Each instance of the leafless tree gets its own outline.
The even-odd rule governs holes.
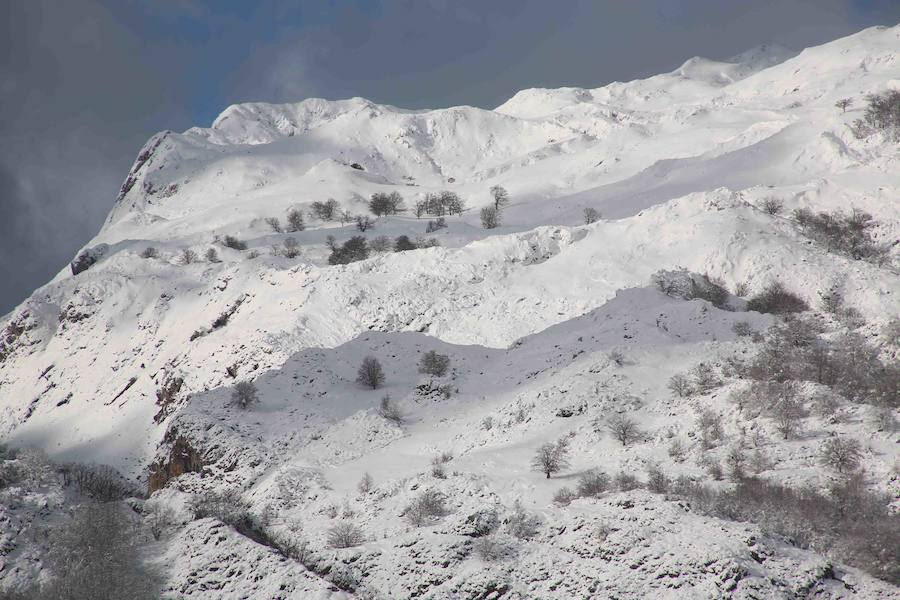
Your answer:
[[[585,224],[591,224],[599,221],[601,217],[601,213],[593,207],[586,207],[583,212],[583,216]]]
[[[357,526],[351,522],[339,522],[328,530],[327,537],[327,542],[330,547],[338,549],[348,548],[360,545],[365,542],[365,536],[362,530]]]
[[[549,442],[542,445],[538,448],[532,460],[532,467],[544,473],[546,478],[550,478],[552,474],[559,472],[569,466],[568,455],[568,445],[566,440],[562,439],[553,444]]]
[[[500,213],[495,207],[491,206],[483,207],[480,212],[481,222],[484,229],[492,229],[498,227],[500,223]]]
[[[502,209],[509,203],[509,193],[504,187],[498,184],[491,187],[490,189],[490,193],[493,199],[495,211],[499,214]]]
[[[258,401],[258,392],[254,383],[250,381],[240,381],[234,387],[231,396],[231,403],[242,409],[246,409]]]
[[[197,253],[193,250],[188,248],[184,248],[181,253],[181,263],[185,265],[191,264],[197,261],[198,257]]]
[[[825,466],[834,469],[839,473],[843,473],[855,470],[859,465],[862,455],[860,443],[855,439],[851,438],[833,437],[829,437],[822,445],[820,451],[820,462]]]
[[[623,414],[615,414],[608,418],[605,423],[606,427],[614,437],[624,446],[641,438],[643,435],[638,426],[637,422]]]
[[[299,245],[295,237],[288,237],[283,240],[283,253],[286,258],[295,258],[300,255]]]
[[[265,223],[271,228],[274,233],[282,233],[283,229],[279,220],[277,217],[265,217]]]
[[[387,393],[380,400],[377,411],[380,416],[399,425],[404,421],[404,416],[401,410]]]
[[[847,109],[852,105],[853,101],[850,97],[838,100],[835,104],[835,106],[841,109],[844,114]]]
[[[381,364],[375,357],[367,356],[363,360],[358,370],[356,381],[362,385],[376,389],[384,383],[385,377]]]
[[[445,375],[450,365],[450,359],[448,355],[440,354],[433,350],[430,350],[423,355],[419,363],[419,372],[437,377],[441,377]]]

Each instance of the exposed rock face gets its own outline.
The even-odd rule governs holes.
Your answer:
[[[189,441],[176,433],[168,457],[162,461],[153,464],[150,468],[148,480],[148,494],[152,494],[153,492],[162,488],[172,479],[185,473],[200,472],[204,465],[203,457],[199,451],[193,447]]]

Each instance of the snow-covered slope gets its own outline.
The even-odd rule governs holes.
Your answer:
[[[493,111],[464,107],[412,112],[359,99],[227,107],[210,128],[157,134],[142,149],[103,228],[89,246],[107,245],[94,265],[74,277],[67,268],[0,322],[0,432],[10,444],[43,446],[53,458],[108,463],[168,498],[211,488],[238,489],[256,511],[276,511],[279,522],[300,523],[313,546],[322,550],[333,507],[342,506],[365,529],[369,541],[353,556],[331,552],[370,597],[546,597],[772,597],[816,591],[827,596],[889,597],[897,591],[851,569],[839,577],[827,559],[766,537],[755,526],[711,520],[646,492],[627,492],[559,507],[551,502],[558,483],[529,470],[530,455],[539,444],[570,435],[573,475],[598,465],[611,472],[667,463],[674,474],[699,475],[701,468],[671,464],[664,446],[676,435],[687,441],[696,410],[708,405],[726,414],[730,435],[746,428],[727,403],[727,390],[700,398],[672,399],[665,381],[699,362],[751,354],[752,346],[731,331],[735,322],[747,320],[758,332],[773,322],[767,315],[719,310],[700,300],[676,301],[646,286],[655,271],[682,268],[716,277],[746,297],[779,280],[813,306],[835,284],[867,323],[859,330],[891,353],[876,331],[900,312],[897,245],[882,266],[829,253],[800,234],[788,216],[793,209],[864,210],[874,215],[881,243],[900,239],[900,149],[883,135],[858,140],[849,129],[867,94],[900,87],[900,26],[869,30],[799,53],[765,45],[722,63],[694,57],[670,74],[592,89],[524,90]],[[178,530],[162,557],[176,598],[276,597],[279,583],[297,598],[341,594],[315,574],[203,519]],[[345,266],[327,266],[326,236],[342,241],[358,233],[352,225],[308,218],[305,232],[275,233],[264,221],[330,198],[360,215],[371,193],[398,191],[408,206],[440,189],[457,192],[469,208],[433,234],[441,247],[382,254]],[[544,517],[543,534],[518,546],[519,563],[487,564],[472,557],[464,518],[485,506],[508,512],[517,500]],[[814,461],[816,446],[837,427],[811,418],[805,439],[771,443],[780,466],[766,474],[776,481],[821,485],[827,478]],[[416,492],[432,485],[427,460],[442,451],[453,451],[452,477],[435,482],[453,503],[452,513],[432,528],[411,529],[399,515]],[[402,428],[373,411],[384,391],[364,391],[353,379],[365,355],[379,356],[387,371],[387,390],[407,415]],[[866,465],[878,490],[896,489],[896,434],[882,431],[869,440]],[[629,411],[652,436],[646,444],[622,449],[591,423],[611,411]],[[426,221],[409,213],[380,219],[366,237],[424,234]],[[496,183],[511,191],[500,228],[483,230],[478,216]],[[452,356],[452,374],[436,383],[416,372],[420,353],[433,349]],[[247,413],[227,405],[233,384],[255,380],[262,402]],[[213,597],[197,573],[214,578],[222,563],[241,562],[240,573]],[[179,264],[182,250],[216,248],[221,261]],[[289,236],[300,242],[299,258],[271,252]],[[358,494],[354,484],[367,471],[376,478],[376,493]],[[839,432],[863,437],[861,412]],[[244,252],[217,243],[226,234],[245,240]],[[760,210],[764,198],[783,201],[781,215]],[[251,564],[266,564],[263,580],[244,577]],[[604,219],[583,226],[585,208],[599,209]],[[845,114],[833,104],[846,96],[856,101]],[[160,252],[156,259],[139,256],[150,245]],[[623,366],[609,360],[610,351],[625,355]],[[765,419],[748,424],[764,431]]]

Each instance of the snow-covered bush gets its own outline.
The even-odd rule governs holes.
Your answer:
[[[335,245],[331,246],[331,253],[328,258],[328,263],[332,265],[343,264],[364,260],[369,257],[369,248],[365,237],[359,236],[354,236],[339,246]]]
[[[670,483],[670,479],[661,468],[659,464],[655,462],[651,462],[646,466],[647,478],[647,489],[652,492],[662,494],[666,493],[668,491]]]
[[[218,254],[215,248],[209,248],[205,253],[205,258],[207,262],[212,263],[216,263],[220,262]]]
[[[374,237],[369,244],[370,250],[374,252],[383,253],[391,251],[393,248],[393,242],[388,236],[384,235]]]
[[[662,270],[655,273],[651,276],[651,283],[660,291],[669,296],[686,300],[691,300],[697,298],[705,300],[719,308],[727,307],[729,293],[720,282],[715,281],[707,275],[694,273],[684,269],[677,270]]]
[[[856,439],[844,437],[830,437],[821,444],[819,457],[821,464],[838,472],[842,473],[855,470],[857,468],[862,457],[862,451],[859,443]]]
[[[287,258],[296,258],[300,253],[299,248],[299,244],[295,237],[288,237],[283,240],[283,255]]]
[[[577,499],[577,494],[568,487],[564,486],[556,491],[554,494],[553,499],[554,502],[562,506],[568,506],[576,497]]]
[[[472,547],[473,553],[485,562],[495,562],[513,557],[516,553],[516,548],[512,540],[500,535],[489,535],[478,539],[474,541]]]
[[[691,395],[694,389],[689,378],[685,375],[681,374],[676,374],[671,377],[668,382],[668,387],[675,397],[683,398]]]
[[[152,246],[148,246],[140,253],[140,257],[145,259],[158,258],[159,254],[158,249]]]
[[[864,260],[880,265],[888,259],[889,245],[877,243],[872,236],[872,231],[877,224],[869,213],[854,208],[849,214],[838,212],[827,213],[823,212],[815,213],[807,209],[799,209],[794,212],[794,218],[801,231],[807,236],[822,244],[828,251],[842,254],[857,260]]]
[[[274,233],[282,233],[283,229],[279,219],[276,217],[268,217],[264,219],[265,222],[270,228]]]
[[[76,463],[70,463],[61,467],[65,483],[69,485],[74,485],[81,493],[101,502],[120,500],[132,491],[126,480],[113,468],[107,465],[95,465]]]
[[[189,248],[185,248],[181,250],[180,258],[180,262],[184,265],[188,265],[194,263],[198,260],[198,256],[196,252]]]
[[[329,199],[325,202],[315,201],[310,205],[313,213],[319,220],[328,221],[334,220],[338,213],[340,205],[335,199]]]
[[[411,524],[417,527],[430,523],[433,519],[441,517],[447,514],[448,510],[446,505],[447,499],[445,495],[436,489],[430,489],[423,492],[405,508],[403,515],[406,520]]]
[[[446,220],[442,217],[437,218],[439,219],[433,220],[429,220],[426,225],[425,233],[431,233],[440,229],[446,228],[447,226]]]
[[[500,214],[498,210],[492,206],[486,206],[481,209],[480,214],[481,223],[484,229],[492,229],[498,227],[500,224]]]
[[[506,529],[510,535],[520,539],[530,539],[534,537],[539,533],[542,522],[540,517],[525,510],[520,501],[517,499],[513,506],[512,513],[505,519]]]
[[[377,216],[392,215],[397,214],[406,210],[402,196],[398,192],[394,191],[389,193],[378,192],[371,195],[369,203],[369,210]]]
[[[224,246],[240,251],[247,249],[247,244],[241,240],[234,236],[226,235],[222,242]]]
[[[402,424],[404,420],[404,415],[402,411],[391,398],[387,393],[380,400],[377,412],[381,417],[398,425]]]
[[[773,216],[778,214],[782,211],[783,207],[783,201],[775,197],[767,197],[762,201],[761,206],[762,210],[768,214]]]
[[[370,229],[374,228],[375,223],[373,219],[366,215],[358,215],[355,220],[357,231],[364,232]]]
[[[593,207],[588,207],[584,209],[583,214],[584,223],[588,225],[599,221],[601,217],[601,213]]]
[[[400,252],[414,250],[418,249],[418,246],[405,235],[400,235],[395,239],[394,244],[394,252]]]
[[[605,473],[598,469],[590,469],[579,476],[576,489],[579,497],[598,497],[608,489],[609,485],[609,478]]]
[[[640,484],[636,477],[633,474],[625,472],[624,470],[620,470],[614,477],[614,483],[617,489],[622,492],[630,491],[639,488]]]
[[[614,414],[606,419],[604,422],[605,427],[612,435],[616,439],[624,446],[639,440],[643,437],[643,433],[639,427],[638,422],[623,414]]]

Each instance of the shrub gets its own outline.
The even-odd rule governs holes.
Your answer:
[[[864,260],[878,264],[887,261],[889,246],[878,244],[871,235],[876,223],[870,214],[854,208],[849,214],[840,212],[827,213],[823,212],[814,213],[806,209],[800,209],[793,213],[798,226],[805,235],[825,246],[828,251],[839,253],[856,260]]]
[[[506,518],[506,527],[508,532],[513,536],[520,539],[529,539],[534,537],[538,534],[541,524],[541,519],[536,515],[532,515],[526,511],[519,500],[516,500],[512,513]]]
[[[365,542],[365,536],[362,530],[354,524],[350,522],[341,522],[336,524],[327,531],[327,543],[331,548],[340,549],[348,548],[360,545]]]
[[[715,446],[715,442],[718,442],[722,440],[724,433],[722,425],[722,416],[711,409],[704,408],[700,410],[696,420],[697,427],[699,430],[702,443],[704,448],[711,448]]]
[[[679,463],[683,462],[686,457],[686,450],[680,438],[674,438],[669,445],[667,449],[667,453],[674,462]]]
[[[368,216],[358,215],[355,220],[356,222],[356,227],[360,232],[364,232],[370,229],[374,228],[374,221]]]
[[[288,237],[283,240],[283,253],[286,258],[295,258],[300,255],[299,245],[296,239],[292,237]]]
[[[848,107],[852,104],[853,100],[850,98],[845,98],[839,100],[835,102],[835,107],[840,108],[844,114]]]
[[[743,448],[738,445],[733,445],[728,451],[725,458],[725,462],[728,469],[728,474],[732,481],[738,481],[742,479],[746,476],[745,466],[747,461]]]
[[[754,311],[762,313],[781,314],[803,312],[809,309],[805,301],[794,294],[788,291],[778,282],[773,282],[760,293],[752,297],[747,303],[746,307],[748,311]]]
[[[640,484],[635,476],[624,471],[620,470],[616,475],[614,479],[615,486],[619,491],[624,492],[630,491],[639,488]]]
[[[795,435],[799,432],[805,412],[802,404],[799,400],[792,396],[785,396],[775,403],[769,411],[769,415],[775,423],[777,429],[782,435],[783,439],[787,439]]]
[[[447,223],[443,217],[439,217],[438,219],[433,221],[431,220],[428,221],[426,227],[426,233],[431,233],[440,229],[447,228]]]
[[[231,490],[221,492],[210,491],[195,495],[190,499],[188,507],[195,519],[208,518],[214,518],[241,531],[251,528],[253,520],[248,507],[241,498],[238,492]]]
[[[509,558],[515,555],[515,547],[510,541],[495,535],[490,535],[478,539],[473,543],[472,548],[473,552],[482,560],[486,562],[495,562]]]
[[[577,494],[581,497],[597,497],[607,490],[609,486],[609,477],[601,471],[596,469],[591,469],[580,475],[578,479],[577,488]]]
[[[233,389],[231,395],[231,404],[243,409],[247,409],[258,401],[258,391],[254,383],[250,381],[241,381],[236,384]]]
[[[756,448],[749,459],[749,464],[754,474],[758,475],[767,470],[773,468],[773,462],[761,448]]]
[[[149,246],[144,249],[140,254],[140,257],[145,259],[158,258],[159,256],[159,252],[155,247]]]
[[[493,509],[480,510],[467,516],[465,520],[467,533],[465,534],[473,537],[482,537],[487,536],[494,532],[500,525],[500,521],[497,511]]]
[[[282,233],[283,229],[278,218],[276,217],[269,217],[265,218],[265,222],[271,229],[275,233]],[[302,215],[301,220],[302,222]]]
[[[385,382],[385,376],[381,364],[377,359],[371,356],[367,356],[363,360],[357,372],[357,383],[375,390]]]
[[[605,420],[605,425],[608,431],[624,446],[640,439],[643,434],[639,428],[637,422],[630,418],[622,414],[615,414]]]
[[[867,416],[867,422],[875,431],[891,433],[897,429],[897,422],[894,414],[894,410],[889,406],[874,406],[869,409]]]
[[[783,207],[783,201],[777,198],[773,197],[768,197],[763,200],[762,205],[762,210],[766,213],[773,216],[778,214],[782,211]]]
[[[490,229],[498,227],[500,224],[500,214],[498,210],[492,206],[482,207],[480,214],[481,222],[484,229]]]
[[[601,213],[594,208],[590,207],[584,208],[583,214],[584,224],[590,224],[595,223],[601,219]]]
[[[706,300],[718,308],[723,308],[727,306],[729,294],[721,283],[704,274],[693,273],[684,269],[670,271],[662,270],[655,273],[651,276],[651,283],[660,291],[671,297],[679,298],[684,300],[701,299]]]
[[[866,105],[862,119],[857,119],[851,128],[856,137],[863,138],[878,132],[888,132],[889,136],[896,139],[900,128],[900,90],[888,90],[881,93],[870,94],[866,96]]]
[[[830,437],[821,445],[819,459],[822,464],[827,467],[833,469],[839,473],[855,470],[859,465],[862,455],[861,447],[858,441],[852,438]]]
[[[404,420],[404,416],[401,410],[393,401],[389,395],[386,394],[381,398],[377,412],[380,416],[398,425],[402,424]]]
[[[220,261],[217,252],[214,248],[209,248],[205,253],[205,259],[210,263],[219,263]]]
[[[329,199],[325,202],[316,201],[311,204],[311,208],[316,217],[324,221],[329,221],[334,220],[338,213],[340,205],[335,199]]]
[[[372,490],[374,485],[374,481],[371,475],[367,472],[365,472],[357,484],[357,488],[360,493],[367,494]]]
[[[411,524],[417,527],[421,526],[447,514],[446,500],[446,496],[437,490],[431,489],[425,491],[417,498],[408,505],[404,511],[404,517]]]
[[[545,443],[538,448],[532,460],[531,464],[534,469],[544,473],[546,478],[550,478],[552,474],[559,472],[569,466],[568,457],[568,445],[565,439],[561,439],[554,443]]]
[[[330,265],[345,264],[367,259],[369,255],[369,249],[365,238],[361,236],[355,236],[347,240],[343,245],[339,247],[333,242],[333,238],[327,242],[331,251],[328,261]]]
[[[397,191],[389,193],[376,193],[372,194],[369,204],[369,210],[377,216],[392,215],[405,211],[404,202],[402,197]]]
[[[689,371],[692,381],[692,386],[696,392],[703,394],[711,391],[721,385],[721,381],[711,364],[701,362]]]
[[[430,350],[423,355],[419,365],[419,372],[437,377],[443,377],[449,369],[450,363],[450,359],[448,355],[438,354],[435,350]]]
[[[651,463],[647,465],[647,477],[648,479],[647,488],[652,492],[660,494],[664,494],[668,491],[670,483],[669,477],[665,474],[657,463]]]
[[[577,496],[569,487],[563,487],[556,491],[553,497],[553,501],[557,504],[564,506],[568,506]]]
[[[732,331],[739,337],[748,337],[752,336],[754,332],[751,325],[748,321],[740,321],[734,323],[732,327]]]
[[[247,244],[236,237],[228,235],[227,234],[224,238],[222,243],[227,247],[231,248],[235,250],[242,251],[247,249]]]
[[[198,257],[197,253],[193,249],[186,248],[182,250],[180,257],[181,263],[185,265],[191,264],[197,261]]]
[[[113,468],[107,465],[95,465],[72,463],[62,467],[65,482],[74,486],[83,494],[101,502],[109,502],[123,499],[131,490],[126,480]]]
[[[408,236],[404,235],[400,235],[395,239],[394,246],[394,251],[399,252],[413,250],[417,249],[417,246],[410,240]]]
[[[391,251],[393,247],[393,244],[389,237],[384,235],[379,236],[371,240],[369,246],[372,251],[382,253]]]
[[[693,386],[691,383],[689,378],[682,374],[676,374],[669,379],[668,386],[669,390],[673,393],[674,396],[683,398],[690,396],[693,392]]]

